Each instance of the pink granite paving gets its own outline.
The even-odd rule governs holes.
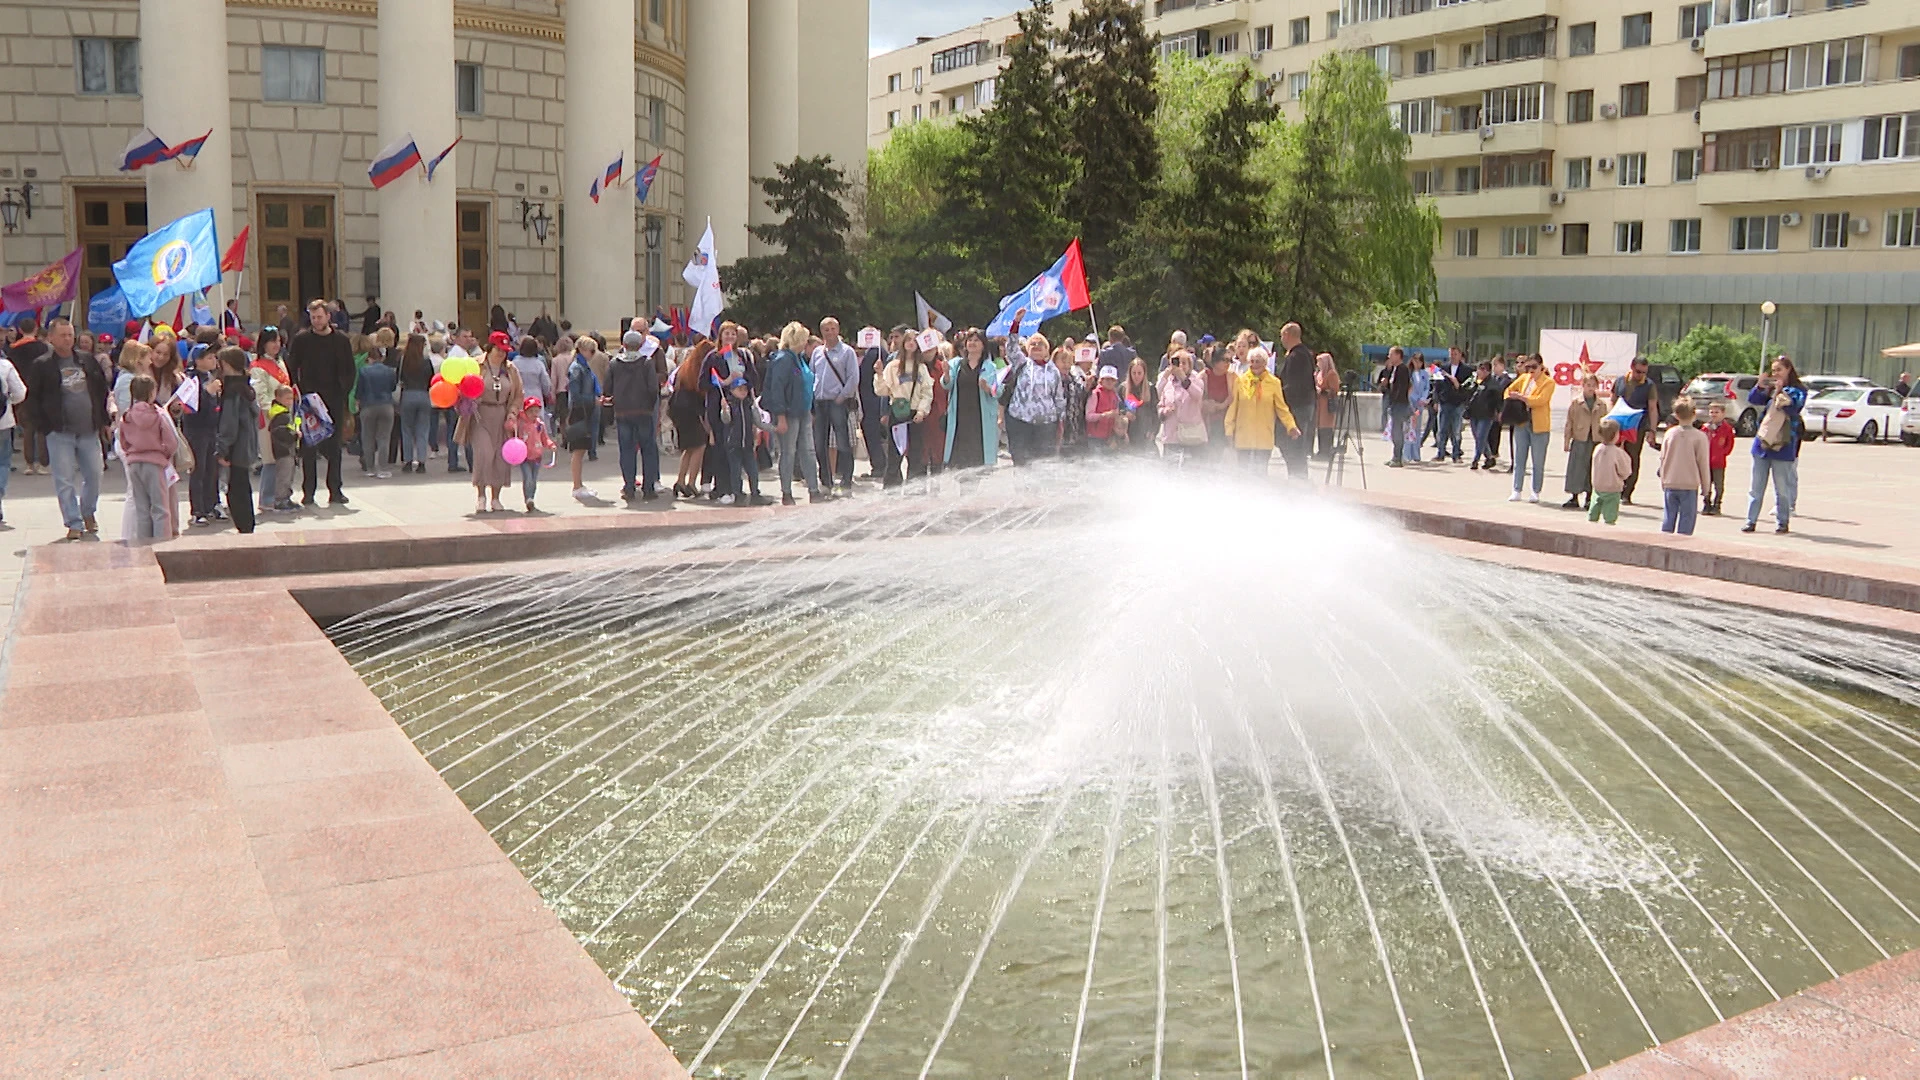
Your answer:
[[[101,544],[36,549],[13,627],[0,723],[0,1076],[684,1077],[686,1073],[415,749],[283,585],[256,580],[190,596],[171,596],[151,551]],[[272,670],[276,693],[258,691]]]

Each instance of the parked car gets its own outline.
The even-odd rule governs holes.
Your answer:
[[[1904,404],[1905,410],[1901,430],[1902,442],[1909,446],[1920,446],[1920,395],[1908,397]]]
[[[1809,436],[1824,435],[1830,439],[1837,436],[1851,437],[1865,443],[1890,438],[1894,432],[1902,429],[1906,414],[1905,404],[1893,390],[1882,388],[1845,387],[1825,390],[1812,398],[1805,407],[1802,418]]]
[[[1802,375],[1802,383],[1811,396],[1830,389],[1873,389],[1877,385],[1870,379],[1858,376],[1820,375]]]
[[[1748,397],[1758,382],[1758,376],[1753,374],[1711,373],[1698,376],[1685,388],[1685,393],[1704,418],[1708,406],[1717,401],[1721,403],[1729,420],[1734,423],[1737,434],[1744,439],[1756,436],[1763,413],[1762,407],[1749,403]]]
[[[1663,426],[1673,420],[1673,407],[1683,393],[1684,386],[1677,367],[1665,364],[1651,364],[1647,375],[1654,384],[1659,394],[1661,416],[1659,421]],[[1613,384],[1603,380],[1601,388],[1602,393],[1613,394]]]

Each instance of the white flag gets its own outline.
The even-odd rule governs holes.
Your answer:
[[[695,290],[688,317],[688,326],[695,333],[710,337],[714,334],[714,324],[725,307],[724,298],[719,279],[718,264],[713,228],[709,217],[706,228],[693,256],[683,271],[683,279]]]
[[[916,310],[916,327],[922,330],[929,328],[936,329],[945,334],[952,330],[952,321],[930,306],[923,296],[916,291],[914,295]]]
[[[184,410],[190,413],[198,413],[200,398],[200,385],[198,379],[189,375],[178,386],[172,396],[171,400],[180,404]]]

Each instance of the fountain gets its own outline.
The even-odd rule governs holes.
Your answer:
[[[1333,502],[1146,469],[999,470],[505,578],[467,579],[339,624],[334,638],[412,740],[696,1077],[1083,1076],[1568,1077],[1920,944],[1920,648],[1783,615],[1577,582],[1440,555]]]

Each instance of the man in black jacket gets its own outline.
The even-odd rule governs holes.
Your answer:
[[[1286,351],[1278,372],[1285,401],[1297,424],[1297,436],[1288,434],[1283,425],[1276,424],[1275,444],[1285,463],[1290,479],[1306,479],[1310,450],[1317,428],[1317,402],[1315,382],[1316,363],[1313,351],[1303,344],[1301,326],[1290,321],[1280,329],[1280,345]]]
[[[648,501],[656,500],[660,466],[657,433],[658,406],[667,371],[657,347],[643,355],[649,337],[631,329],[622,337],[622,349],[610,356],[608,393],[605,401],[613,416],[623,480],[621,499],[630,503],[636,496],[636,482],[638,478],[638,497]]]
[[[1389,430],[1394,455],[1387,465],[1394,468],[1404,467],[1404,455],[1407,438],[1410,409],[1411,372],[1404,362],[1404,351],[1399,345],[1389,348],[1387,365],[1379,374],[1376,383],[1389,419]]]
[[[309,305],[310,327],[295,335],[287,350],[287,373],[302,394],[316,394],[324,404],[334,428],[330,436],[316,444],[302,441],[303,506],[314,506],[318,479],[317,460],[320,454],[326,455],[329,505],[345,505],[348,501],[342,486],[342,427],[347,421],[347,400],[355,381],[356,373],[350,344],[344,334],[335,330],[328,318],[325,301],[315,300]]]
[[[109,427],[105,376],[97,364],[74,353],[75,332],[69,319],[56,317],[48,321],[45,341],[50,350],[26,374],[28,396],[24,404],[32,411],[35,427],[45,433],[56,496],[69,540],[98,537],[96,514],[103,463],[101,433]]]

